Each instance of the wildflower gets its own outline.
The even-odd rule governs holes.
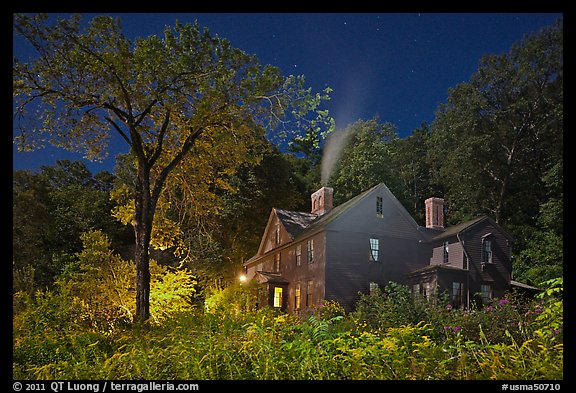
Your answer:
[[[499,305],[501,306],[506,304],[510,302],[506,299],[502,299],[499,301]]]

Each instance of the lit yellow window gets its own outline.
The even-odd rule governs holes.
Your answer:
[[[280,308],[282,305],[282,295],[283,289],[280,287],[275,287],[274,292],[274,307]]]

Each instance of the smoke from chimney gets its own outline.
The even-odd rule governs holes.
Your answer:
[[[352,131],[350,127],[343,129],[336,129],[327,136],[323,150],[321,164],[321,183],[323,186],[327,185],[330,178],[342,153],[343,150],[352,135]]]

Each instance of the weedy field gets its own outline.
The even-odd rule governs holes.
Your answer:
[[[414,297],[403,287],[392,283],[382,292],[372,296],[361,296],[355,311],[347,314],[337,303],[326,302],[305,315],[291,316],[272,309],[255,310],[248,306],[249,287],[232,286],[212,296],[206,307],[170,308],[169,303],[163,304],[162,316],[144,324],[133,323],[118,314],[106,315],[114,307],[90,310],[90,302],[66,291],[64,285],[58,291],[37,293],[32,297],[19,292],[15,294],[13,373],[14,379],[87,379],[212,380],[216,379],[287,380],[473,380],[563,380],[563,332],[562,279],[548,282],[548,289],[536,299],[527,300],[512,296],[494,301],[483,309],[463,310],[432,304],[423,299]]]

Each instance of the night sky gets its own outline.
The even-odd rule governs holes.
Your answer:
[[[512,44],[521,40],[525,34],[537,32],[543,27],[551,24],[562,14],[524,13],[489,13],[485,14],[433,13],[266,13],[168,14],[125,13],[109,15],[120,16],[125,34],[130,38],[162,35],[165,25],[174,26],[176,19],[183,23],[197,21],[213,34],[230,40],[232,45],[258,57],[262,64],[270,64],[280,67],[285,75],[305,75],[307,84],[317,91],[329,87],[334,90],[326,106],[336,121],[337,128],[342,128],[359,119],[367,120],[379,115],[380,121],[394,123],[401,138],[407,136],[424,122],[431,123],[439,104],[446,102],[448,89],[468,80],[478,67],[480,58],[487,54],[502,54],[508,52]],[[14,150],[13,169],[35,169],[42,165],[53,165],[56,159],[81,159],[81,155],[51,148],[24,154]],[[113,172],[115,153],[128,151],[127,145],[115,137],[116,144],[110,148],[110,156],[102,163],[85,162],[93,173],[103,170]],[[20,41],[14,39],[14,54],[19,57],[30,55],[29,48]],[[96,14],[84,14],[84,21],[91,19]]]

